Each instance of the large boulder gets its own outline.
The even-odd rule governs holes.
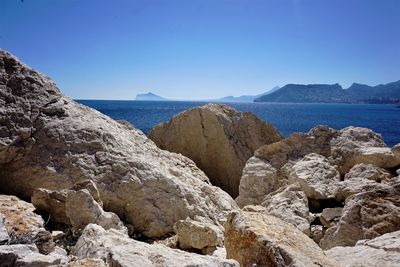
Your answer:
[[[325,266],[325,267],[337,265],[326,257],[324,253],[316,243],[292,225],[284,222],[276,217],[257,212],[232,212],[228,218],[225,228],[225,245],[227,252],[227,258],[231,258],[236,260],[243,266]]]
[[[327,159],[324,156],[317,154],[312,153],[307,155],[293,165],[292,169],[289,175],[289,182],[291,183],[298,182],[301,186],[303,190],[306,194],[308,198],[315,199],[326,199],[333,198],[337,190],[337,187],[340,181],[340,175],[338,171],[333,167],[329,163]]]
[[[262,203],[264,199],[269,193],[273,192],[285,183],[285,180],[282,180],[277,170],[268,163],[265,159],[261,159],[256,157],[251,157],[247,162],[245,167],[243,171],[242,177],[240,181],[239,192],[239,196],[235,200],[240,207],[243,207],[249,205],[257,205]]]
[[[358,241],[354,247],[340,247],[342,246],[335,247],[326,251],[327,256],[337,261],[343,266],[350,267],[371,266],[375,266],[396,267],[400,266],[400,231],[395,231],[397,232],[388,233],[374,239]]]
[[[50,79],[21,63],[18,59],[1,49],[0,54],[0,187],[2,191],[29,198],[37,188],[54,189],[69,189],[79,181],[90,180],[96,182],[105,210],[115,212],[128,223],[133,224],[135,230],[149,237],[158,237],[173,232],[173,226],[176,221],[197,216],[207,219],[218,225],[221,213],[234,209],[236,205],[230,196],[217,187],[212,186],[204,173],[189,158],[160,149],[140,131],[130,126],[121,124],[95,110],[79,104],[64,96]]]
[[[361,163],[372,164],[378,167],[387,168],[391,168],[400,164],[400,159],[384,142],[380,134],[378,134],[367,128],[355,127],[350,126],[339,131],[337,135],[331,141],[331,159],[338,167],[341,174],[345,174],[355,165]]]
[[[169,266],[173,267],[186,266],[219,266],[223,267],[236,266],[240,266],[233,260],[220,259],[219,257],[201,255],[170,248],[159,244],[149,244],[131,239],[126,235],[113,229],[105,230],[101,227],[94,224],[90,224],[85,228],[72,253],[80,259],[91,258],[103,259],[108,265],[113,266],[129,267],[136,266],[152,266],[163,267]]]
[[[342,211],[342,215],[337,225],[328,229],[321,241],[320,244],[323,249],[329,249],[336,246],[354,246],[358,240],[375,238],[383,234],[400,230],[400,181],[388,189],[368,191],[363,193],[356,194],[348,198]]]
[[[208,104],[204,106],[193,108],[177,115],[168,122],[155,126],[151,131],[149,136],[160,148],[179,153],[189,157],[207,174],[213,184],[220,187],[234,197],[238,195],[239,183],[243,168],[246,162],[253,154],[255,150],[264,145],[279,141],[283,138],[278,131],[272,126],[250,113],[243,113],[223,104]]]
[[[371,164],[366,164],[362,163],[353,166],[348,173],[346,173],[344,177],[344,181],[340,182],[337,190],[335,196],[338,201],[342,201],[350,196],[355,194],[373,190],[387,189],[391,187],[389,184],[392,180],[393,176],[390,172],[382,168],[377,167]]]
[[[211,250],[215,250],[217,246],[223,246],[223,231],[219,228],[214,225],[207,222],[203,222],[190,219],[185,219],[177,222],[174,227],[175,232],[178,238],[179,247],[183,249],[198,249],[202,250],[204,254]]]

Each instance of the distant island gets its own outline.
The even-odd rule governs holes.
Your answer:
[[[254,99],[254,102],[277,102],[300,103],[361,103],[384,104],[400,104],[400,81],[397,81],[383,85],[371,86],[363,84],[353,83],[348,89],[343,89],[341,85],[337,84],[327,85],[329,84],[311,84],[307,85],[295,84],[288,84],[273,93],[267,94]]]
[[[135,100],[146,101],[168,101],[168,99],[164,98],[153,93],[149,92],[150,93],[141,94],[137,94]]]
[[[281,88],[278,86],[276,86],[271,89],[266,91],[266,92],[256,95],[244,95],[236,97],[234,96],[228,96],[220,98],[214,99],[206,99],[198,100],[196,101],[203,102],[220,102],[224,103],[231,102],[254,102],[255,99],[267,94],[269,94],[276,91]],[[172,99],[170,99],[162,97],[151,92],[143,94],[137,94],[135,100],[144,101],[175,101]]]

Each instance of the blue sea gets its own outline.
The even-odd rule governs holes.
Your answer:
[[[400,108],[393,105],[336,104],[304,104],[282,103],[226,103],[239,111],[251,112],[273,125],[286,137],[295,132],[306,132],[315,126],[320,124],[327,125],[336,129],[340,129],[351,125],[356,126],[367,127],[381,134],[388,146],[392,146],[400,142]],[[142,131],[147,134],[153,126],[169,120],[173,116],[181,112],[190,108],[207,104],[203,102],[169,101],[165,102],[147,101],[125,101],[103,100],[77,100],[77,102],[93,108],[115,119],[127,120]]]

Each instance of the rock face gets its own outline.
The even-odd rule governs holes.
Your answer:
[[[347,267],[370,266],[376,266],[395,267],[400,266],[400,231],[389,233],[371,240],[364,240],[360,241],[353,247],[335,247],[325,252],[329,258],[334,259],[342,265]]]
[[[0,212],[3,216],[3,222],[5,227],[8,234],[18,239],[30,236],[33,238],[39,231],[44,226],[44,221],[42,217],[33,212],[36,208],[33,205],[17,198],[18,197],[5,195],[0,195]]]
[[[167,266],[175,267],[182,266],[222,266],[226,267],[233,266],[239,266],[236,261],[223,259],[212,256],[205,256],[169,248],[163,245],[157,244],[151,245],[131,239],[126,235],[112,229],[106,231],[102,227],[92,224],[86,227],[78,241],[73,252],[79,259],[88,258],[93,258],[102,259],[110,266],[119,266],[123,267],[140,266],[156,266],[160,267]]]
[[[149,237],[157,237],[172,232],[174,223],[179,220],[198,216],[219,223],[219,214],[237,207],[231,197],[220,189],[210,185],[207,177],[192,161],[183,156],[161,150],[141,132],[129,126],[123,125],[92,109],[78,104],[61,94],[57,87],[50,79],[22,64],[16,58],[4,51],[0,51],[0,113],[2,120],[0,131],[0,188],[5,192],[30,198],[33,192],[40,187],[52,190],[70,188],[79,181],[93,180],[98,187],[105,210],[115,212],[138,231]]]
[[[175,116],[168,122],[157,126],[152,129],[149,136],[160,148],[179,153],[189,157],[207,174],[213,184],[220,187],[234,197],[238,195],[239,183],[243,168],[247,160],[252,156],[254,151],[264,145],[279,141],[283,138],[278,131],[252,114],[239,112],[228,106],[221,104],[209,104],[204,106],[191,109]]]
[[[351,196],[346,201],[339,223],[335,226],[328,229],[320,243],[322,248],[327,249],[337,246],[350,246],[355,245],[358,240],[375,238],[383,234],[395,231],[400,230],[400,183],[396,183],[391,189],[369,191]]]
[[[278,218],[261,213],[249,212],[232,212],[228,218],[225,228],[225,245],[227,252],[227,258],[231,258],[236,260],[243,266],[336,266],[335,263],[328,259],[316,243],[309,238],[293,226],[284,222]]]

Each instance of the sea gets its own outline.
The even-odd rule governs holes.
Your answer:
[[[240,111],[249,112],[253,113],[265,121],[271,124],[275,127],[286,137],[295,132],[307,132],[316,125],[326,125],[335,129],[341,129],[348,126],[357,126],[369,128],[376,132],[381,134],[386,144],[390,147],[400,143],[400,108],[395,105],[371,104],[339,104],[289,103],[224,103]],[[206,102],[174,101],[140,101],[106,100],[76,100],[80,103],[95,109],[117,120],[124,120],[128,121],[146,134],[157,124],[168,121],[175,115],[188,109],[206,104]]]

